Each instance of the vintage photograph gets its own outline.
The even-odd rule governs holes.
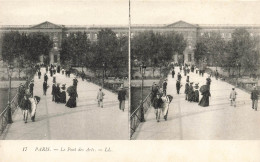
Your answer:
[[[111,2],[107,1],[93,1],[89,0],[83,1],[18,1],[1,1],[0,12],[0,102],[0,134],[1,140],[116,140],[129,140],[128,99],[129,84],[128,69],[128,1]]]
[[[131,1],[131,105],[130,114],[131,140],[260,140],[260,132],[258,128],[260,121],[260,116],[258,108],[259,89],[260,84],[259,80],[260,34],[259,2],[226,1],[210,2],[198,1],[194,2],[190,1]]]

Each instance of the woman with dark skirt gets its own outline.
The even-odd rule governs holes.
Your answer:
[[[66,103],[66,91],[65,90],[66,88],[64,83],[61,88],[60,99],[60,103]]]
[[[200,106],[205,107],[209,106],[209,97],[211,96],[210,91],[208,85],[203,85],[205,86],[202,86],[200,90],[202,94],[203,97],[202,98],[199,103]],[[205,88],[202,88],[203,87]]]
[[[61,84],[57,84],[56,88],[55,97],[55,102],[58,103],[60,102],[60,94],[61,94],[59,85]]]
[[[74,86],[70,86],[67,90],[68,93],[70,97],[66,104],[67,107],[72,108],[76,107],[76,99],[78,96],[78,95],[76,91],[76,87]]]

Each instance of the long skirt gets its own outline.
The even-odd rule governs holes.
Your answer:
[[[66,103],[66,95],[65,91],[64,91],[60,93],[60,103]]]
[[[67,107],[72,108],[76,107],[76,97],[70,97],[66,104]]]
[[[199,102],[199,91],[197,90],[195,90],[194,95],[194,102]]]
[[[200,106],[205,107],[209,106],[209,96],[207,95],[203,95],[203,96],[199,103]]]

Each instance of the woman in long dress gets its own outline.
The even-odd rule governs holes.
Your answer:
[[[62,85],[60,96],[60,102],[62,103],[66,103],[66,94],[65,89],[66,89],[65,85]]]
[[[209,97],[211,96],[210,91],[207,85],[207,89],[206,87],[205,91],[202,92],[202,96],[203,96],[199,103],[200,106],[205,107],[209,106]]]
[[[170,103],[169,99],[165,93],[164,93],[162,97],[161,98],[163,102],[162,105],[162,112],[165,120],[167,120],[167,114],[169,107],[169,101]]]
[[[72,108],[76,107],[76,99],[78,96],[78,95],[76,91],[76,87],[74,86],[70,86],[67,90],[68,93],[70,97],[66,104],[67,107]]]

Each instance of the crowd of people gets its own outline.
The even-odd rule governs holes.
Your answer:
[[[27,122],[29,114],[31,118],[31,119],[34,123],[35,119],[35,117],[36,113],[37,105],[40,101],[40,97],[38,96],[33,96],[34,84],[34,80],[31,80],[28,84],[28,82],[24,84],[20,84],[18,90],[18,106],[22,111],[23,115],[23,119],[26,124]]]
[[[185,77],[186,75],[186,82],[184,92],[186,101],[189,102],[197,103],[198,105],[202,107],[206,107],[210,105],[209,100],[211,96],[210,88],[211,86],[211,81],[212,83],[211,77],[213,77],[212,73],[206,78],[205,83],[204,85],[200,86],[199,87],[199,82],[192,82],[189,74],[191,73],[195,73],[202,77],[204,76],[205,71],[203,68],[201,69],[193,65],[186,65],[186,63],[183,67],[183,65],[173,66],[171,72],[171,77],[174,78],[176,73],[175,69],[179,66],[179,72],[177,73],[176,82],[176,87],[177,95],[179,95],[182,87],[181,81],[182,79],[182,74],[181,76],[182,70]],[[169,101],[169,96],[172,97],[171,95],[167,94],[167,79],[165,79],[161,86],[161,88],[154,82],[151,88],[151,104],[155,111],[157,123],[158,122],[160,121],[160,116],[161,112],[163,113],[165,121],[167,118],[167,114],[169,107],[170,99]],[[252,109],[257,110],[257,106],[259,93],[258,92],[256,87],[254,87],[254,89],[251,94],[252,105]],[[236,107],[236,99],[237,93],[233,87],[232,90],[230,94],[230,105]],[[219,77],[219,73],[217,70],[213,73],[217,81]]]

